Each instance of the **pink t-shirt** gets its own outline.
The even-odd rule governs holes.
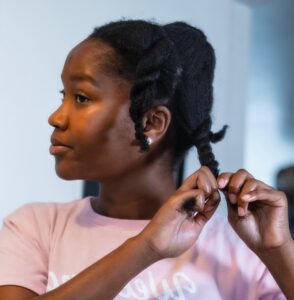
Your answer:
[[[6,218],[0,234],[0,285],[16,285],[28,288],[40,295],[59,286],[119,246],[129,238],[136,235],[148,224],[149,220],[130,220],[110,218],[96,213],[92,210],[89,197],[67,203],[36,203],[24,205]],[[197,299],[206,300],[231,299],[235,300],[266,299],[286,299],[265,267],[254,253],[248,249],[233,231],[225,219],[219,216],[214,216],[206,225],[195,245],[179,257],[159,261],[147,268],[130,281],[114,299],[157,299],[164,300],[175,299],[180,300]]]

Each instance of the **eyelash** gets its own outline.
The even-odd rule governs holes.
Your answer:
[[[80,94],[76,94],[75,97],[75,99],[77,103],[81,103],[81,104],[90,101],[88,100],[90,99],[85,96]],[[80,101],[81,99],[83,101]],[[79,98],[80,100],[78,100]]]
[[[89,101],[90,99],[87,97],[83,95],[79,94],[75,94],[74,97],[75,95],[75,99],[77,103],[82,104]],[[65,94],[64,90],[60,90],[60,92],[62,95],[63,96],[62,100],[63,102]]]

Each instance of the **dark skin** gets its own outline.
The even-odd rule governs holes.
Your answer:
[[[168,152],[159,153],[158,148],[159,142],[165,134],[170,123],[170,112],[165,106],[158,106],[149,111],[144,118],[143,123],[146,136],[151,137],[153,141],[150,152],[141,153],[139,145],[135,138],[134,124],[129,115],[129,108],[130,104],[129,95],[131,83],[119,78],[114,78],[104,72],[103,59],[108,55],[114,54],[112,48],[100,42],[89,40],[80,44],[71,51],[65,63],[62,75],[64,97],[61,106],[49,117],[49,123],[55,128],[52,137],[60,142],[72,146],[68,151],[60,155],[55,155],[56,161],[56,172],[63,179],[88,179],[100,182],[101,192],[98,199],[92,202],[93,209],[97,212],[110,217],[130,219],[151,219],[154,214],[171,193],[175,191],[175,183],[171,171]],[[89,76],[95,80],[90,81],[86,76]],[[156,155],[155,161],[149,158]]]
[[[28,299],[75,300],[113,299],[125,285],[135,276],[152,264],[164,258],[178,257],[196,243],[202,229],[217,209],[220,200],[218,189],[224,191],[228,207],[229,222],[240,237],[261,259],[269,269],[288,299],[294,299],[294,248],[287,220],[287,200],[284,194],[257,180],[245,170],[240,170],[235,173],[223,173],[216,180],[207,167],[202,167],[185,180],[181,187],[176,190],[168,151],[160,151],[160,145],[168,129],[171,119],[169,110],[163,106],[157,106],[146,113],[143,120],[146,135],[152,138],[153,142],[149,152],[139,152],[140,147],[134,136],[134,125],[129,116],[129,94],[131,83],[109,74],[102,63],[113,50],[108,46],[96,41],[85,41],[72,50],[67,59],[62,74],[64,89],[64,100],[56,112],[51,115],[49,122],[54,128],[51,151],[56,157],[56,173],[63,179],[87,179],[96,180],[101,183],[101,194],[92,203],[93,209],[97,212],[110,217],[133,219],[152,219],[141,232],[58,288],[41,296],[25,288],[14,286],[0,286],[0,300],[24,300]],[[96,81],[90,83],[89,76]],[[115,272],[108,271],[115,266]]]

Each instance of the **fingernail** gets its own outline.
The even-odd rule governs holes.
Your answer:
[[[241,216],[245,216],[246,214],[245,209],[243,207],[239,206],[238,207],[238,215]]]
[[[218,182],[218,185],[220,189],[224,188],[226,183],[224,179],[220,179]]]
[[[245,201],[249,200],[251,197],[249,194],[246,194],[241,197],[244,201]]]

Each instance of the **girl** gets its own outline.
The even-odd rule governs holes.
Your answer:
[[[287,220],[287,203],[284,195],[254,178],[246,170],[218,175],[218,164],[214,157],[210,143],[222,140],[226,128],[216,134],[211,132],[212,85],[215,63],[214,51],[201,31],[185,23],[177,22],[163,26],[143,21],[120,21],[97,28],[89,37],[74,48],[67,57],[62,74],[64,88],[62,105],[48,119],[54,129],[51,140],[50,153],[55,157],[57,175],[66,180],[80,179],[95,180],[100,183],[100,197],[90,197],[67,203],[36,203],[25,205],[6,218],[0,234],[0,300],[49,299],[55,300],[134,299],[285,299],[280,289],[290,298],[294,299],[293,281],[294,277],[294,249]],[[186,179],[180,188],[176,190],[175,175],[176,169],[186,152],[195,144],[203,167]],[[234,230],[220,217],[212,217],[220,201],[219,188],[226,196],[230,223]]]

